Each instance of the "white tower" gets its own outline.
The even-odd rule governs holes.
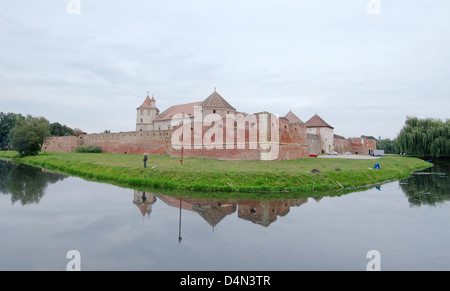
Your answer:
[[[141,106],[137,108],[137,110],[136,131],[152,131],[153,129],[153,122],[158,115],[159,114],[159,110],[155,105],[156,101],[154,97],[150,98],[148,93],[147,96]]]

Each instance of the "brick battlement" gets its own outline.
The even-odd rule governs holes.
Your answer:
[[[69,152],[74,152],[76,147],[84,145],[93,145],[100,146],[105,153],[138,154],[146,153],[150,155],[169,155],[174,157],[178,157],[182,154],[180,148],[181,141],[176,145],[172,145],[172,136],[176,130],[180,130],[181,125],[171,130],[141,131],[113,133],[90,134],[82,135],[78,137],[53,137],[46,139],[42,147],[42,151]],[[211,149],[207,147],[206,140],[207,132],[213,127],[209,126],[201,126],[200,133],[202,138],[200,140],[202,144],[195,147],[195,133],[190,134],[191,146],[183,147],[183,153],[185,157],[190,157],[209,158],[227,160],[261,160],[262,153],[270,151],[272,149],[262,149],[261,146],[254,148],[250,146],[251,125],[247,124],[244,131],[245,141],[243,146],[237,138],[237,129],[234,128],[234,135],[231,139],[226,129],[226,122],[223,122],[223,129],[222,144],[216,148]],[[278,131],[279,139],[276,144],[278,148],[276,159],[296,159],[308,157],[308,147],[306,129],[306,125],[299,123],[291,123],[285,118],[279,118],[279,129]],[[190,125],[184,129],[187,138],[187,131],[194,130],[194,125]],[[271,135],[269,130],[268,141],[270,142]],[[213,134],[211,141],[218,137]],[[259,144],[259,135],[257,135],[257,143]]]

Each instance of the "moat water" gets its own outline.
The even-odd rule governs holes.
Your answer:
[[[155,192],[144,192],[103,183],[91,182],[80,178],[44,171],[39,168],[0,161],[0,270],[66,270],[75,257],[81,270],[203,270],[234,271],[261,270],[365,270],[375,257],[367,255],[370,250],[377,251],[377,266],[382,270],[450,270],[450,188],[449,167],[439,166],[412,174],[407,180],[388,183],[378,187],[337,196],[333,195],[310,198],[267,200],[243,200],[231,199],[217,200],[181,197]],[[77,257],[67,256],[70,250],[77,250]]]

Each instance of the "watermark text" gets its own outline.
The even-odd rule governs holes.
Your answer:
[[[66,270],[69,271],[81,271],[81,255],[79,251],[75,250],[69,250],[71,251],[67,252],[66,258],[71,260],[67,263]]]
[[[71,0],[67,3],[66,8],[66,10],[68,14],[72,15],[76,14],[80,14],[81,12],[81,0]]]

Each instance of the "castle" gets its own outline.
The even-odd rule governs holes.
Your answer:
[[[226,160],[265,160],[298,159],[308,157],[310,153],[326,154],[334,151],[367,154],[372,150],[376,149],[374,141],[363,138],[343,139],[333,134],[335,129],[316,114],[305,123],[290,110],[283,118],[267,112],[262,112],[250,114],[238,111],[225,100],[215,89],[207,98],[201,101],[184,104],[174,105],[161,112],[156,106],[156,99],[147,94],[142,105],[137,108],[136,123],[135,131],[114,133],[86,134],[80,136],[60,137],[53,137],[46,139],[42,147],[42,151],[74,152],[77,147],[83,145],[93,145],[100,146],[104,152],[111,153],[131,154],[168,155],[175,157],[189,157],[210,158]]]

